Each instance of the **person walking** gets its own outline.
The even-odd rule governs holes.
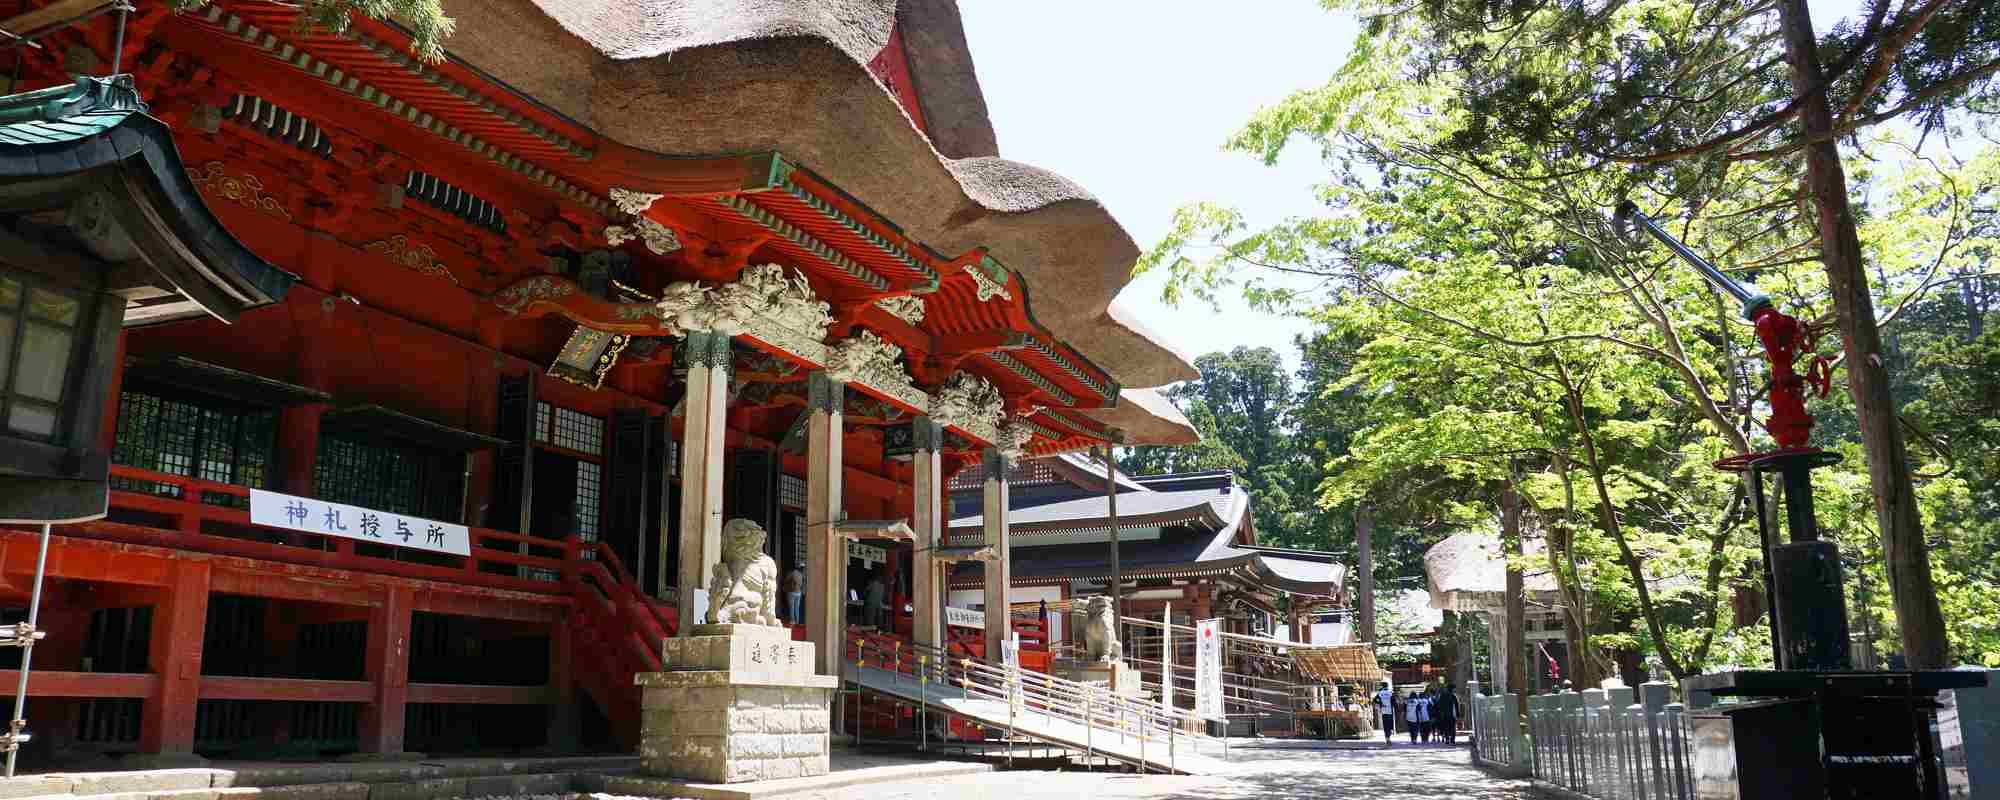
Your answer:
[[[884,579],[878,574],[869,584],[867,588],[865,607],[867,623],[880,630],[887,630],[886,600],[887,589]]]
[[[1395,695],[1389,683],[1381,683],[1379,689],[1373,696],[1373,702],[1380,720],[1385,739],[1385,745],[1392,745],[1395,719]]]
[[[794,625],[803,625],[802,612],[802,607],[804,576],[802,569],[797,566],[785,574],[782,588],[786,596],[787,621]]]
[[[1425,702],[1421,694],[1412,692],[1405,701],[1405,719],[1410,743],[1415,744],[1419,743],[1423,728]]]
[[[1437,725],[1441,739],[1446,745],[1455,745],[1457,721],[1459,713],[1459,703],[1455,684],[1448,683],[1437,699],[1433,715]]]

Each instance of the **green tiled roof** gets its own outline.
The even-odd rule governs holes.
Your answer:
[[[52,87],[0,97],[0,144],[29,145],[71,142],[93,136],[115,127],[133,115],[146,113],[146,106],[139,99],[130,75],[118,75],[107,78],[80,76],[73,85]]]

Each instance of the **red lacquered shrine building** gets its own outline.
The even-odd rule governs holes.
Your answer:
[[[804,574],[799,637],[819,643],[822,673],[839,668],[846,602],[868,573],[910,571],[910,637],[940,644],[945,562],[930,555],[948,521],[942,487],[958,469],[1118,443],[1189,441],[1192,430],[1147,388],[1194,376],[1185,361],[1121,319],[1113,304],[1138,250],[1101,204],[1061,176],[1000,158],[953,1],[639,2],[628,0],[446,0],[457,28],[440,63],[413,58],[403,29],[358,18],[345,36],[303,27],[284,3],[226,0],[176,15],[165,0],[138,0],[125,21],[94,0],[28,0],[0,29],[38,44],[14,48],[0,125],[0,499],[0,518],[55,519],[29,688],[27,760],[83,753],[231,756],[631,746],[638,725],[633,673],[659,669],[660,642],[696,618],[725,519],[757,520],[781,569]],[[15,525],[0,534],[0,603],[23,620],[36,573],[37,529]],[[1004,513],[986,523],[988,613],[1006,617],[1007,531]]]

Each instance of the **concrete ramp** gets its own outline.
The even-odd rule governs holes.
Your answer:
[[[922,684],[916,676],[882,668],[848,665],[844,678],[868,692],[922,706],[1031,739],[1074,751],[1079,755],[1110,759],[1155,772],[1194,775],[1216,774],[1226,766],[1226,746],[1218,739],[1183,733],[1167,734],[1156,727],[1149,736],[1141,735],[1139,721],[1114,717],[1100,720],[1093,715],[1086,726],[1077,710],[1051,710],[1044,699],[1024,690],[1019,709],[1002,699],[936,681]]]

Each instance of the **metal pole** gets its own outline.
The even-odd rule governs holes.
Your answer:
[[[124,44],[128,14],[131,9],[129,5],[121,4],[118,10],[118,18],[115,37],[113,61],[111,75],[117,75],[122,65],[122,52]]]
[[[1114,613],[1114,621],[1118,624],[1113,633],[1123,640],[1123,624],[1121,547],[1117,506],[1117,490],[1115,462],[1112,447],[1108,444],[1101,449],[1105,462],[1107,511],[1109,523],[1110,557],[1112,576],[1110,591]]]
[[[920,699],[918,710],[920,717],[920,750],[928,751],[928,713],[927,686],[929,674],[928,668],[929,654],[918,656],[919,684],[919,691]]]
[[[46,559],[51,533],[51,525],[45,522],[41,527],[34,581],[29,612],[25,627],[17,629],[22,652],[14,703],[14,712],[7,735],[5,775],[8,779],[15,776],[19,744],[29,739],[24,733],[26,722],[24,714],[31,664],[33,644],[42,636],[36,629],[43,590]]]
[[[1778,599],[1776,595],[1772,556],[1777,543],[1775,535],[1770,528],[1762,472],[1752,465],[1748,470],[1751,481],[1760,542],[1760,557],[1765,598],[1770,620],[1773,669],[1783,669],[1785,665],[1783,630],[1777,619]]]

